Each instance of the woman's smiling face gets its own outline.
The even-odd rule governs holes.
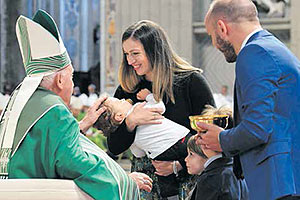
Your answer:
[[[146,79],[150,81],[152,80],[152,72],[149,60],[142,44],[139,40],[135,40],[135,39],[131,37],[129,38],[123,42],[123,51],[126,57],[128,64],[132,66],[137,74],[137,75],[141,76],[145,75]]]

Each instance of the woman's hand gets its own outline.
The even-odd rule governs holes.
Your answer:
[[[139,189],[142,189],[148,192],[150,192],[152,188],[152,182],[153,182],[151,178],[147,175],[143,173],[137,172],[133,172],[129,174],[129,177],[131,177],[137,185]]]
[[[134,107],[132,112],[128,115],[125,121],[127,126],[128,131],[132,131],[134,130],[136,126],[140,125],[151,124],[161,124],[161,119],[165,118],[159,113],[162,113],[162,108],[144,108],[146,102],[144,102]]]
[[[85,116],[79,123],[80,130],[84,133],[94,124],[99,117],[106,109],[104,106],[100,107],[101,103],[107,99],[107,96],[103,95],[89,108]]]
[[[175,161],[161,161],[153,160],[152,163],[156,170],[155,174],[156,174],[160,176],[167,176],[173,173],[173,162]],[[181,164],[177,161],[174,162],[176,162],[177,172],[181,170],[182,168]]]

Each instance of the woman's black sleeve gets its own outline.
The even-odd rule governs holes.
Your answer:
[[[127,127],[125,121],[124,121],[118,128],[116,131],[108,135],[107,140],[109,151],[115,155],[117,155],[127,150],[131,145],[134,141],[135,137],[135,129],[133,132],[129,132],[127,129]]]
[[[192,113],[193,115],[197,115],[201,114],[201,113],[207,104],[214,106],[215,106],[215,104],[213,96],[210,88],[206,80],[202,74],[198,73],[193,73],[193,76],[191,77],[190,86],[190,95],[191,101]]]

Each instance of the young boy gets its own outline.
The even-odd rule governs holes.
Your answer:
[[[189,175],[190,174],[194,174],[199,175],[197,180],[197,184],[194,189],[190,199],[193,200],[213,200],[217,199],[228,200],[247,200],[248,198],[247,188],[244,182],[237,179],[233,172],[233,163],[231,158],[227,158],[223,157],[221,153],[213,151],[202,146],[196,144],[197,136],[192,136],[189,140],[187,144],[188,155],[185,160]],[[226,124],[221,120],[214,120],[214,124],[224,127],[230,128],[232,125],[231,111],[224,107],[218,109],[208,106],[207,107],[202,114],[207,115],[229,115],[229,120]]]
[[[154,160],[174,161],[178,160],[183,167],[185,164],[184,159],[187,155],[186,143],[191,135],[189,129],[164,117],[161,124],[145,125],[141,125],[137,127],[135,139],[130,148],[132,153],[137,157],[142,157],[146,155],[150,158]],[[115,131],[117,128],[138,103],[133,105],[127,101],[118,99],[113,97],[108,97],[106,101],[102,104],[107,108],[106,113],[102,114],[98,120],[97,127],[103,131],[104,135],[107,135]],[[149,90],[143,88],[137,95],[138,100],[146,100],[146,104],[145,107],[152,108],[150,107],[163,108],[163,115],[165,108],[163,101],[156,102]],[[162,191],[165,192],[168,190],[178,190],[178,183],[175,174],[166,177],[158,176],[158,183]]]

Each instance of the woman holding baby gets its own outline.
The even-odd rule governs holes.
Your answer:
[[[194,67],[177,55],[173,50],[163,29],[152,21],[142,20],[128,27],[122,35],[122,41],[123,59],[119,69],[119,77],[120,85],[115,92],[114,96],[120,99],[130,99],[134,103],[144,101],[137,94],[143,89],[147,89],[152,92],[156,101],[162,100],[165,104],[166,110],[163,116],[189,129],[192,134],[196,133],[190,128],[188,116],[193,115],[200,114],[204,108],[206,104],[214,105],[213,97],[210,89],[205,79],[202,74],[202,70]],[[132,165],[132,171],[141,171],[151,176],[153,180],[153,188],[151,193],[141,193],[142,199],[184,199],[194,184],[187,172],[184,157],[180,160],[176,161],[155,161],[145,157],[143,158],[134,158]],[[135,137],[135,130],[137,126],[148,124],[159,124],[162,117],[160,108],[144,108],[144,102],[135,107],[131,113],[126,118],[116,131],[108,135],[108,145],[110,152],[117,155],[128,149],[134,141]],[[177,180],[179,184],[172,187],[168,187],[158,186],[156,176],[164,176],[166,180],[172,178]]]

